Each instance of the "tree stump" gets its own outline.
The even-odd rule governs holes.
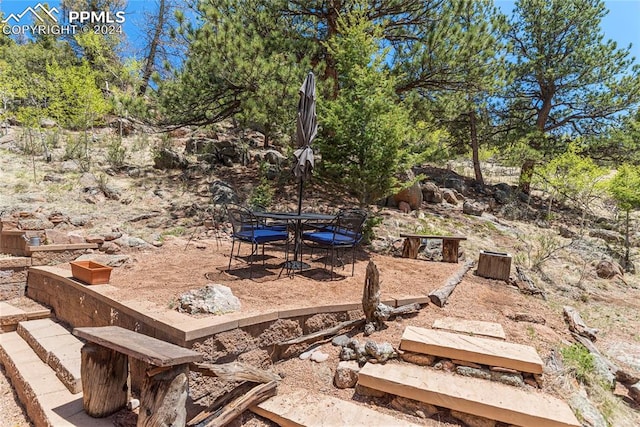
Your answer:
[[[480,251],[477,274],[482,277],[493,279],[508,281],[510,276],[511,260],[511,255],[504,253],[485,251]]]
[[[442,254],[442,258],[443,262],[458,263],[459,253],[459,239],[451,239],[443,238]]]
[[[186,423],[186,406],[189,364],[181,364],[169,368],[151,377],[145,377],[142,387],[137,427],[184,427]]]
[[[92,417],[99,418],[108,416],[118,411],[126,406],[128,394],[127,383],[128,374],[127,363],[127,356],[96,344],[86,343],[81,350],[81,375],[83,391],[83,404],[85,412]]]
[[[380,325],[380,319],[376,315],[376,311],[379,310],[380,300],[380,296],[379,273],[374,261],[369,261],[366,271],[365,282],[363,293],[362,304],[365,317],[365,334],[369,334],[374,331],[379,329]]]
[[[416,259],[418,254],[421,243],[421,239],[416,237],[406,237],[403,244],[402,257],[407,258]]]

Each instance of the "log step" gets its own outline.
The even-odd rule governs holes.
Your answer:
[[[68,427],[106,427],[115,425],[113,417],[101,419],[95,419],[88,416],[83,410],[82,394],[72,394],[59,380],[53,370],[42,361],[29,345],[15,332],[0,334],[0,362],[5,368],[13,387],[33,424],[37,427],[43,426]]]
[[[412,427],[416,425],[353,403],[329,396],[310,393],[305,390],[294,390],[293,392],[272,397],[250,408],[253,412],[274,422],[283,427],[296,427],[307,426],[311,427],[334,426],[367,427],[380,427],[403,426]]]
[[[559,399],[542,393],[532,392],[502,384],[476,378],[459,376],[454,374],[400,363],[388,363],[384,365],[367,363],[358,373],[358,383],[370,388],[434,405],[510,424],[526,427],[577,427],[581,425],[567,404]]]
[[[48,364],[55,372],[58,377],[73,394],[81,393],[82,389],[80,368],[81,364],[81,350],[83,343],[62,326],[50,319],[41,319],[18,323],[17,332],[31,347],[44,363]]]
[[[51,311],[48,309],[26,310],[16,307],[4,301],[0,301],[0,330],[7,332],[14,331],[16,330],[19,322],[28,320],[46,318],[51,316]]]
[[[539,374],[543,373],[543,363],[536,350],[532,347],[524,345],[506,342],[430,329],[408,326],[403,333],[400,349],[410,351],[447,358],[512,369],[524,372]]]

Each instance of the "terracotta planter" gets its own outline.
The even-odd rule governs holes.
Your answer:
[[[72,272],[72,276],[76,279],[80,280],[90,285],[105,284],[109,283],[110,275],[112,268],[92,261],[74,261],[70,263]]]

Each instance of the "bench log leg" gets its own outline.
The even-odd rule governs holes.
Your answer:
[[[421,240],[420,238],[406,237],[404,241],[402,253],[402,258],[409,258],[416,259],[419,251]]]
[[[81,373],[83,392],[83,404],[85,412],[92,417],[99,418],[108,416],[118,411],[126,406],[128,394],[127,383],[128,372],[127,365],[127,356],[96,344],[86,343],[81,350]]]
[[[189,364],[181,364],[161,372],[149,378],[145,376],[142,386],[140,405],[137,427],[150,427],[161,426],[184,427],[186,423],[186,406]]]
[[[443,262],[458,263],[458,258],[459,240],[451,240],[443,239],[443,248],[442,250]]]

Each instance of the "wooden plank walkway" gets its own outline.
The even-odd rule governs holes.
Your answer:
[[[477,378],[467,377],[401,363],[388,363],[384,365],[367,363],[360,371],[358,383],[364,386],[396,395],[510,424],[526,427],[577,427],[581,425],[567,404],[557,398],[538,392],[533,392],[507,385]]]
[[[435,320],[432,326],[435,329],[441,329],[475,335],[487,336],[504,340],[506,339],[506,335],[502,326],[498,323],[465,319],[450,317],[444,317]]]
[[[277,395],[251,408],[252,411],[284,427],[331,427],[338,426],[361,427],[382,427],[403,426],[412,427],[416,425],[356,404],[329,396],[310,393],[306,390],[300,389],[290,393]]]
[[[465,335],[430,329],[408,326],[403,333],[400,349],[410,351],[493,366],[508,368],[540,375],[543,371],[543,363],[536,350],[532,347],[524,345]]]

